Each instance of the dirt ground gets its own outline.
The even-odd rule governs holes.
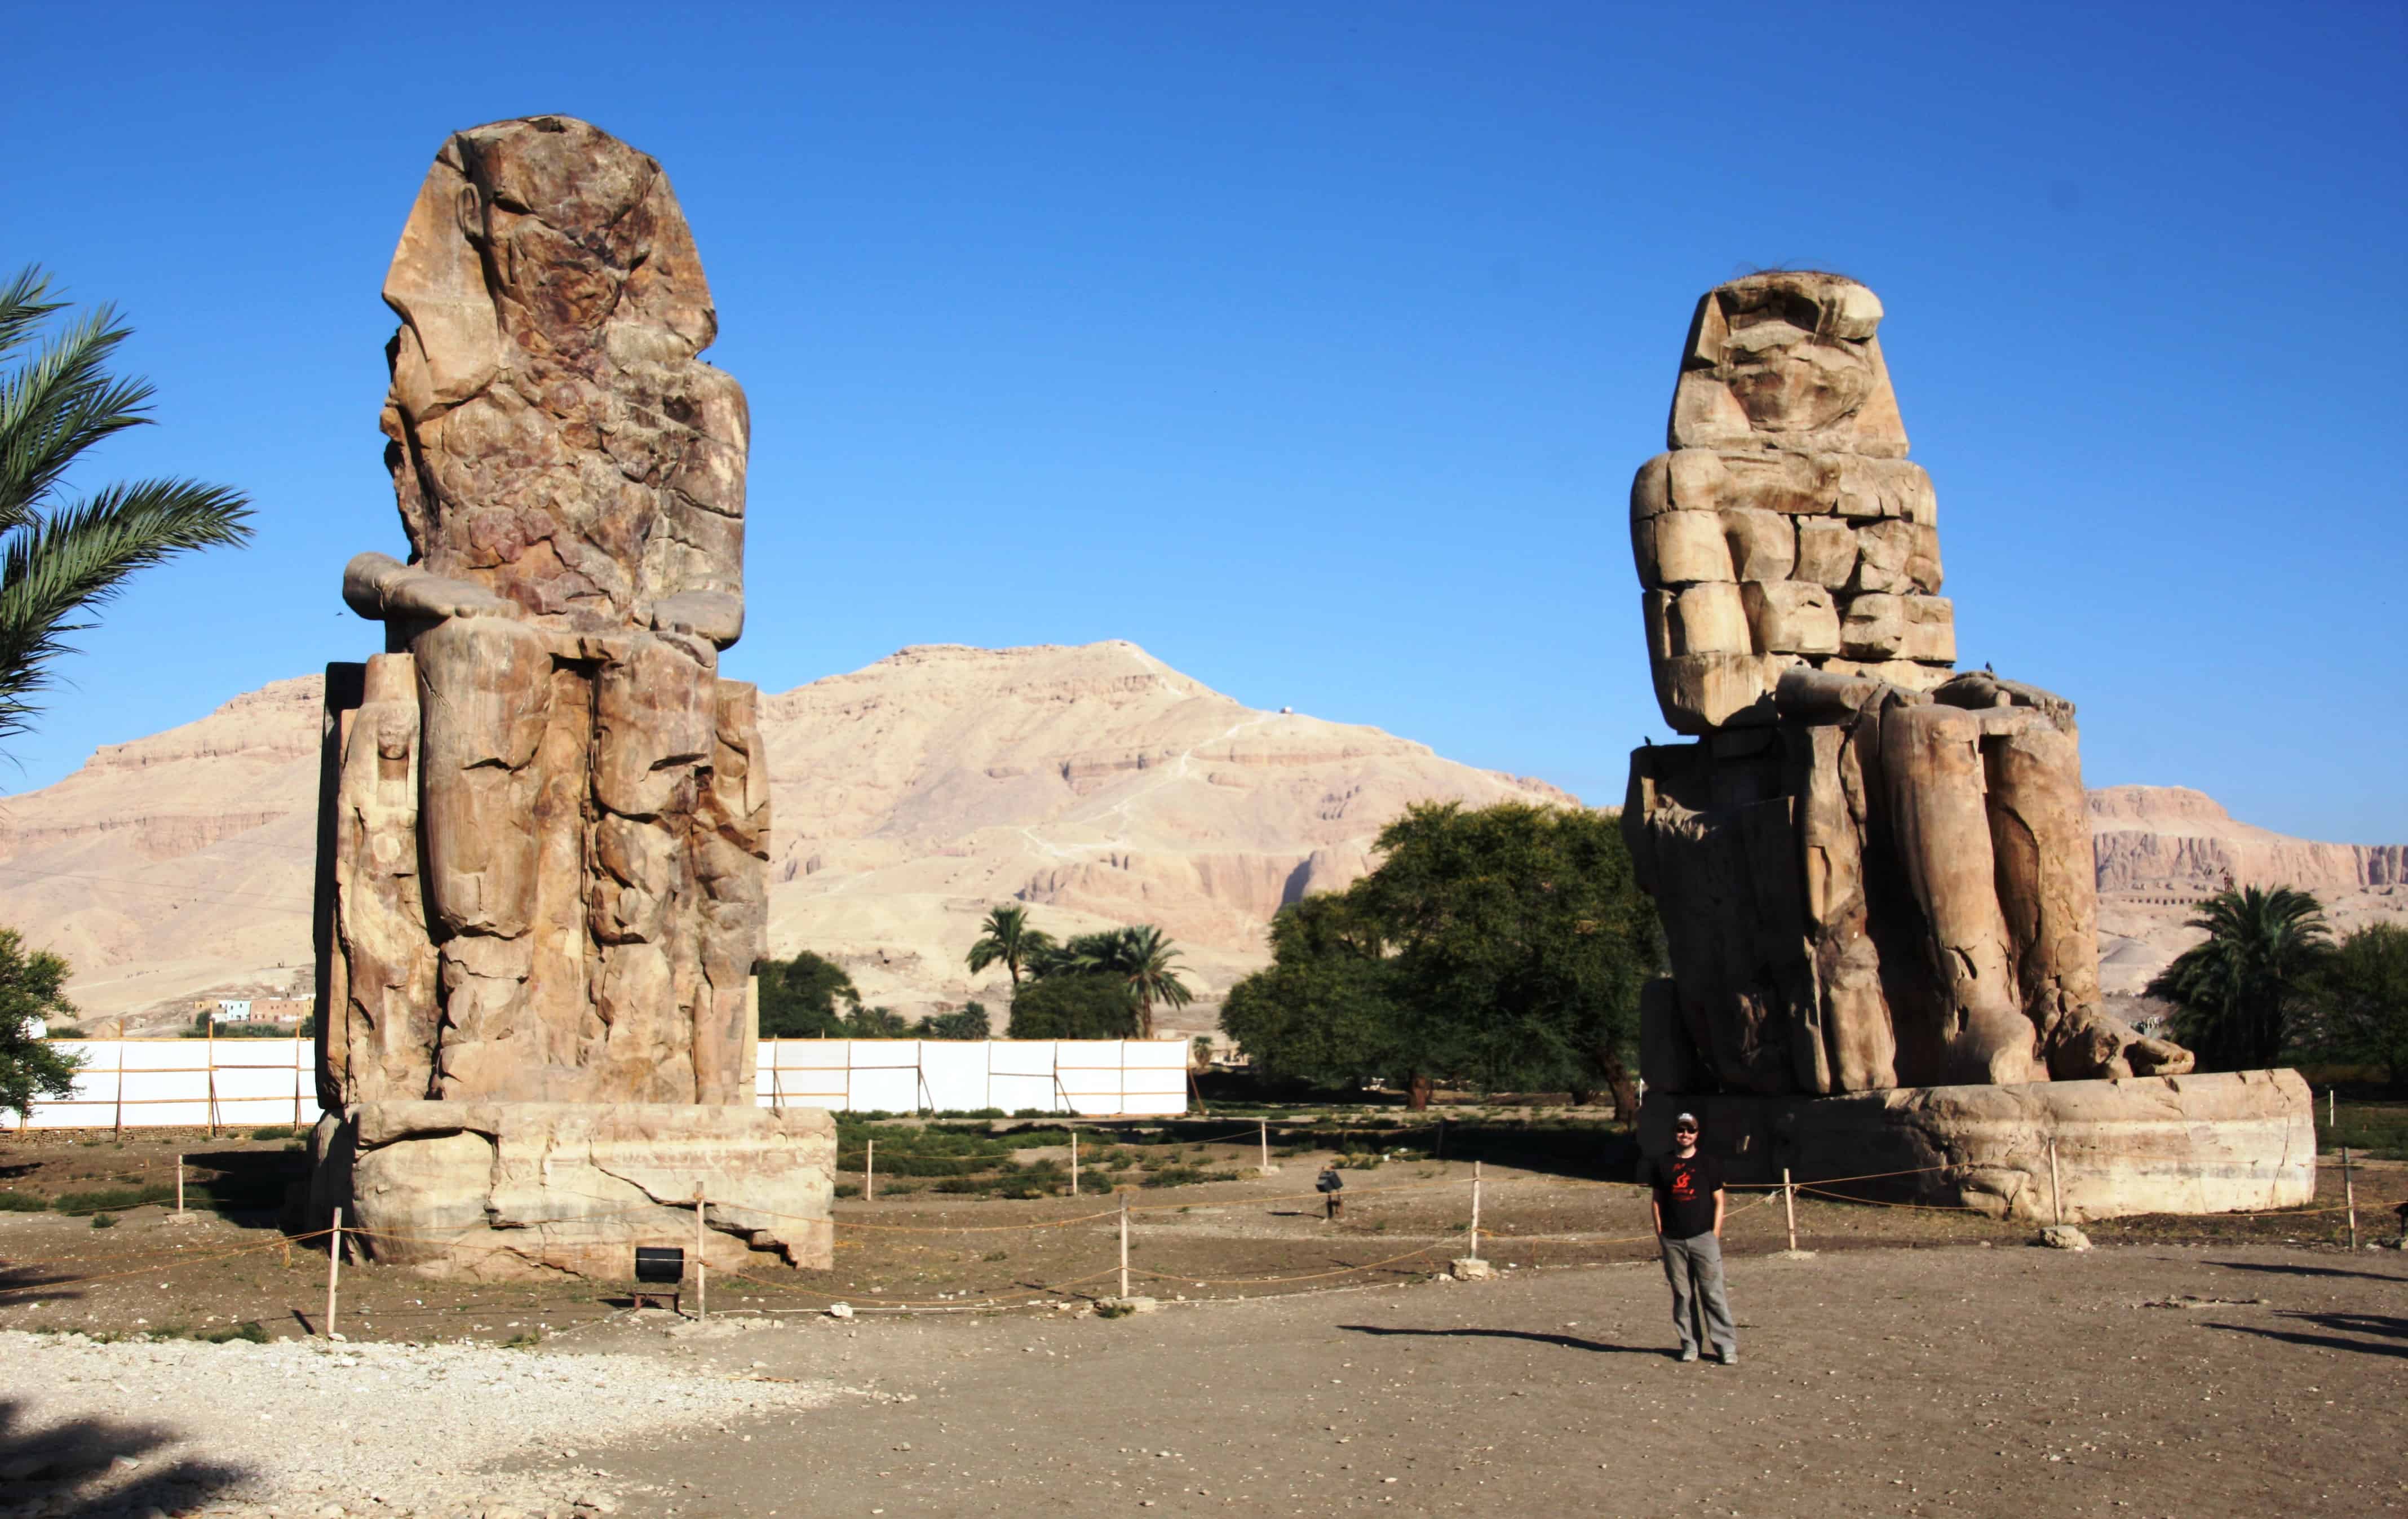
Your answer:
[[[1114,1320],[1047,1311],[855,1318],[717,1316],[706,1326],[624,1316],[528,1351],[475,1349],[495,1363],[584,1364],[650,1356],[665,1379],[842,1387],[825,1405],[748,1412],[519,1451],[486,1484],[573,1482],[580,1505],[553,1514],[796,1515],[1482,1513],[1984,1515],[2086,1514],[2237,1519],[2272,1512],[2359,1515],[2407,1511],[2408,1260],[2392,1252],[2122,1244],[2077,1255],[2016,1244],[1740,1257],[1730,1268],[1742,1352],[1738,1367],[1671,1362],[1663,1283],[1652,1263],[1519,1272],[1486,1283],[1417,1283],[1175,1307]],[[270,1510],[219,1502],[207,1487],[171,1489],[160,1512],[496,1515],[527,1512],[479,1500],[436,1503],[387,1480],[371,1498]],[[27,1439],[113,1391],[166,1426],[218,1388],[205,1376],[154,1390],[126,1372],[111,1386],[48,1387]],[[317,1439],[269,1439],[216,1453],[218,1469],[311,1460],[348,1426],[335,1418]],[[23,1513],[108,1512],[64,1496]],[[511,1398],[495,1390],[490,1417],[509,1420]]]
[[[527,1512],[836,1515],[1111,1513],[1537,1512],[1570,1505],[1623,1513],[2239,1516],[2408,1511],[2408,1255],[2341,1247],[2340,1175],[2327,1165],[2315,1209],[2242,1218],[2141,1218],[2086,1225],[2100,1248],[2080,1255],[2030,1247],[2031,1228],[1968,1214],[1800,1199],[1801,1260],[1787,1259],[1780,1202],[1743,1197],[1727,1231],[1742,1364],[1677,1366],[1639,1188],[1484,1165],[1481,1250],[1504,1274],[1484,1284],[1429,1279],[1467,1244],[1470,1165],[1412,1160],[1352,1173],[1345,1217],[1327,1223],[1308,1189],[1320,1156],[1296,1155],[1273,1177],[1130,1192],[1132,1290],[1162,1299],[1161,1311],[1104,1320],[1089,1305],[1117,1288],[1119,1197],[969,1200],[930,1194],[840,1205],[837,1269],[714,1281],[708,1326],[630,1312],[623,1288],[438,1283],[365,1265],[345,1267],[338,1357],[368,1342],[482,1342],[490,1358],[650,1357],[669,1377],[841,1388],[827,1406],[652,1425],[570,1452],[556,1437],[503,1460],[429,1460],[426,1487],[351,1496],[351,1513],[504,1516],[477,1488],[595,1497]],[[320,1327],[326,1259],[276,1233],[272,1214],[234,1205],[180,1225],[142,1206],[107,1230],[56,1212],[0,1212],[0,1330],[296,1337]],[[0,1512],[80,1515],[111,1512],[105,1490],[64,1482],[9,1510],[7,1456],[124,1405],[145,1410],[165,1438],[221,1394],[193,1358],[157,1357],[139,1343],[92,1348],[151,1357],[94,1388],[25,1387],[0,1365]],[[0,1151],[0,1185],[41,1196],[171,1170],[179,1148],[240,1198],[290,1162],[280,1144],[158,1137],[117,1146],[28,1139]],[[2357,1172],[2361,1233],[2392,1240],[2408,1168],[2394,1162]],[[251,1508],[230,1477],[154,1494],[160,1512],[325,1513],[326,1506]],[[215,1453],[218,1472],[293,1460],[282,1438]],[[1226,1169],[1254,1158],[1235,1145],[1205,1159]]]

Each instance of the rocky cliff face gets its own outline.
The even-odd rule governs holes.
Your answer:
[[[2200,792],[2180,787],[2120,786],[2091,791],[2088,797],[2100,891],[2158,895],[2219,890],[2228,873],[2241,885],[2288,885],[2325,894],[2408,883],[2408,845],[2349,845],[2300,840],[2232,820],[2220,804]]]
[[[2408,921],[2408,846],[2336,844],[2298,839],[2236,821],[2213,797],[2181,787],[2121,786],[2094,790],[2087,795],[2099,888],[2102,987],[2111,994],[2134,996],[2167,963],[2203,936],[2186,925],[2197,900],[2226,886],[2289,886],[2312,892],[2321,900],[2337,933],[2372,923]]]
[[[1265,961],[1264,929],[1276,908],[1308,891],[1340,888],[1368,869],[1377,831],[1414,800],[1574,800],[1545,783],[1469,768],[1376,729],[1246,709],[1124,642],[995,651],[949,646],[910,648],[867,667],[761,699],[761,723],[774,778],[770,953],[810,948],[840,959],[870,999],[910,1014],[978,996],[999,1013],[1009,991],[999,972],[970,979],[961,962],[989,905],[1016,897],[1032,903],[1039,925],[1062,935],[1138,920],[1163,924],[1209,995]],[[0,803],[0,919],[67,955],[78,970],[74,995],[90,1014],[124,1013],[226,982],[279,982],[307,974],[317,787],[320,680],[281,681],[176,730],[104,750],[65,781]]]

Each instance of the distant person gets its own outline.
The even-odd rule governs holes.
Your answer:
[[[1334,1160],[1321,1171],[1315,1184],[1318,1191],[1324,1195],[1326,1206],[1326,1219],[1334,1221],[1342,1214],[1342,1190],[1344,1183]]]
[[[1726,1295],[1720,1242],[1726,1198],[1720,1164],[1698,1150],[1698,1122],[1685,1111],[1673,1120],[1673,1152],[1646,1162],[1641,1179],[1653,1188],[1651,1206],[1664,1267],[1672,1296],[1681,1363],[1698,1361],[1701,1343],[1711,1343],[1723,1366],[1736,1365],[1735,1327]]]

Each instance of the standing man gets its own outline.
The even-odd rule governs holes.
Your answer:
[[[1651,1205],[1667,1278],[1671,1289],[1680,1362],[1697,1361],[1702,1341],[1711,1343],[1723,1366],[1736,1365],[1735,1329],[1725,1290],[1720,1238],[1725,1213],[1725,1194],[1720,1163],[1698,1151],[1698,1122],[1685,1111],[1673,1120],[1673,1152],[1647,1162],[1643,1179],[1654,1188]]]

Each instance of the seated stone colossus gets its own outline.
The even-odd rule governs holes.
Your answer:
[[[1642,884],[1656,897],[1668,937],[1671,977],[1650,984],[1642,1004],[1641,1071],[1654,1091],[1781,1096],[2183,1073],[2192,1057],[2102,1011],[2099,989],[2094,870],[2071,702],[1986,672],[1958,674],[1930,478],[1907,458],[1907,439],[1877,336],[1883,306],[1864,285],[1828,274],[1775,272],[1730,281],[1699,300],[1684,351],[1665,452],[1642,465],[1632,486],[1630,524],[1656,692],[1667,724],[1696,742],[1635,751],[1622,824]]]
[[[386,626],[386,652],[368,661],[351,694],[332,691],[322,939],[327,965],[320,1090],[327,1107],[408,1100],[752,1105],[751,969],[763,946],[768,802],[752,686],[718,679],[718,654],[740,634],[748,410],[738,383],[698,359],[717,322],[692,235],[658,164],[590,125],[561,117],[475,127],[448,140],[421,188],[383,288],[400,320],[381,430],[411,558],[361,553],[342,580],[348,605]]]

